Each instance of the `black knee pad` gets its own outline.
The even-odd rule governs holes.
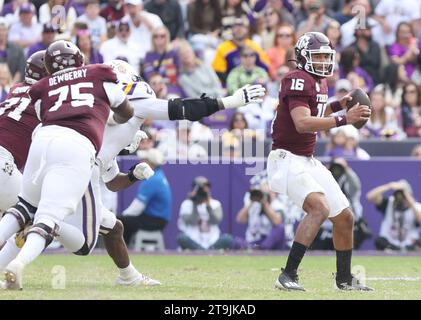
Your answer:
[[[20,197],[17,198],[19,198],[19,202],[11,208],[7,210],[4,214],[4,215],[9,214],[13,215],[17,220],[21,229],[24,229],[26,225],[27,225],[32,222],[34,216],[37,209],[37,208],[31,205],[26,201]]]
[[[59,226],[55,225],[54,229],[42,223],[37,223],[31,227],[25,236],[25,241],[27,237],[27,236],[32,233],[36,233],[43,237],[46,241],[45,248],[53,241],[55,236],[57,235],[58,227]]]

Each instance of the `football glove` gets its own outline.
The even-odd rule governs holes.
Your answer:
[[[262,103],[263,101],[262,97],[266,94],[266,90],[263,86],[259,84],[251,85],[248,84],[235,91],[233,95],[227,97],[221,98],[223,104],[225,109],[238,108],[250,103]]]
[[[134,137],[130,145],[123,149],[128,151],[128,153],[132,153],[136,151],[137,150],[142,139],[148,139],[148,136],[144,131],[138,130],[134,136]]]

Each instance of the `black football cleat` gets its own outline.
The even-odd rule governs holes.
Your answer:
[[[305,289],[298,284],[298,275],[292,276],[287,273],[286,273],[284,269],[282,269],[282,273],[279,276],[275,283],[275,287],[281,290],[294,291],[305,291]]]
[[[347,280],[341,280],[337,279],[335,280],[336,288],[340,290],[347,291],[374,291],[374,289],[361,284],[359,280],[353,276],[352,276]]]

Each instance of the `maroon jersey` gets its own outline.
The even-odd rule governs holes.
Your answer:
[[[28,93],[31,86],[25,83],[18,83],[10,89],[9,93],[5,101],[0,104],[0,145],[9,151],[13,155],[16,165],[20,170],[25,164],[27,159],[33,131],[39,123],[34,107],[31,103]]]
[[[70,128],[87,137],[93,144],[97,152],[101,147],[104,129],[107,121],[110,109],[110,103],[103,86],[104,82],[117,82],[117,77],[110,66],[95,64],[93,65],[85,66],[56,73],[39,81],[32,86],[29,94],[37,110],[39,108],[40,118],[43,126],[56,125]]]
[[[272,137],[273,141],[272,150],[281,148],[298,155],[307,156],[311,156],[314,152],[316,140],[316,133],[298,133],[291,115],[291,111],[297,107],[306,107],[310,109],[312,116],[324,117],[328,96],[327,94],[328,90],[327,84],[325,79],[318,80],[303,70],[296,69],[288,73],[282,81],[279,96],[279,103],[272,126]]]

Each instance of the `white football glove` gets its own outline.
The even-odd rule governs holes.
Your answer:
[[[235,91],[233,95],[227,97],[221,98],[223,104],[225,109],[238,108],[250,103],[262,103],[263,101],[262,97],[266,94],[266,90],[263,86],[259,84],[253,85],[248,84]]]
[[[138,130],[134,136],[134,137],[130,145],[123,149],[126,150],[130,153],[131,153],[135,152],[138,148],[141,141],[141,140],[146,139],[148,139],[148,136],[144,131]]]
[[[133,175],[139,180],[146,180],[150,178],[150,177],[154,175],[154,170],[146,163],[143,162],[136,165],[133,171]]]

